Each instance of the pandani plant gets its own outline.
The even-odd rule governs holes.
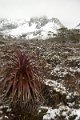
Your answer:
[[[32,105],[35,103],[40,101],[41,97],[41,90],[42,80],[39,74],[39,69],[36,63],[35,57],[34,56],[29,54],[29,53],[26,54],[25,52],[17,51],[16,54],[12,55],[10,61],[4,65],[1,71],[2,78],[3,78],[0,82],[1,89],[0,92],[1,90],[0,94],[1,92],[1,97],[3,101],[15,104],[15,103],[19,103],[19,105],[29,105],[29,102],[31,106]]]

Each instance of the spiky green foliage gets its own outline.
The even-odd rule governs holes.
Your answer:
[[[9,100],[11,102],[18,102],[23,103],[27,104],[26,103],[38,101],[40,97],[41,87],[41,80],[39,74],[39,70],[37,66],[36,67],[36,62],[34,57],[28,54],[26,54],[23,52],[19,52],[21,51],[17,52],[13,57],[12,55],[10,62],[9,60],[9,64],[8,62],[3,69],[3,70],[2,74],[4,79],[1,81],[2,91],[3,98],[5,98]]]

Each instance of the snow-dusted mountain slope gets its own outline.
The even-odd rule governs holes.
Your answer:
[[[13,37],[22,37],[28,39],[36,38],[40,38],[45,39],[50,37],[54,37],[55,34],[57,34],[57,30],[61,28],[64,28],[64,24],[63,26],[60,21],[58,20],[60,19],[54,18],[49,19],[45,16],[41,17],[34,17],[29,20],[30,21],[24,20],[12,20],[4,19],[0,19],[0,32],[6,35],[9,35]]]
[[[76,27],[76,29],[80,29],[80,22]]]

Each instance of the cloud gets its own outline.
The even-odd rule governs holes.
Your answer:
[[[63,24],[69,27],[71,27],[79,23],[80,21],[80,13],[79,15],[80,7],[80,0],[0,0],[0,16],[2,17],[17,18],[28,18],[33,16],[37,16],[46,15],[50,17],[56,17],[60,19]]]

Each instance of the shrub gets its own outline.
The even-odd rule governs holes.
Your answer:
[[[25,52],[18,51],[17,53],[12,56],[11,57],[10,61],[4,66],[3,67],[2,71],[3,79],[0,84],[1,84],[2,88],[1,86],[2,99],[3,101],[7,101],[7,100],[11,103],[16,104],[14,103],[19,103],[19,105],[29,105],[29,102],[31,106],[32,105],[37,102],[39,102],[39,101],[41,97],[41,87],[42,81],[39,74],[39,69],[36,63],[35,57],[33,55],[25,54]]]

